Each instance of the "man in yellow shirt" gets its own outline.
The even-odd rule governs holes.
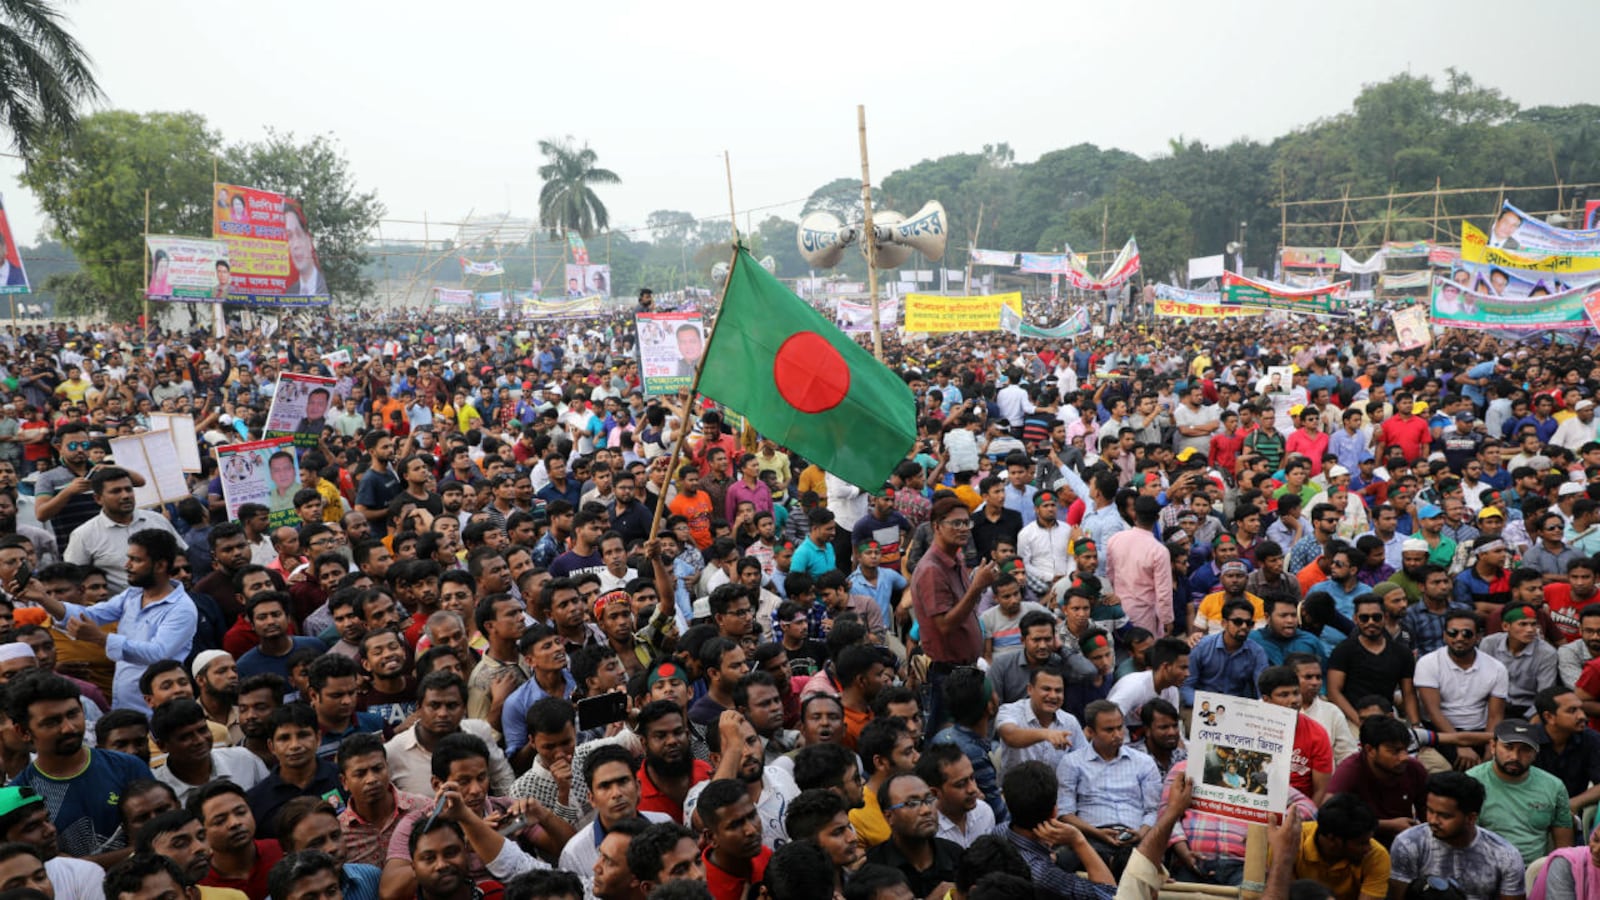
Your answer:
[[[1328,798],[1318,812],[1317,821],[1302,823],[1300,851],[1294,866],[1295,879],[1310,879],[1325,885],[1337,900],[1383,900],[1389,892],[1390,855],[1373,837],[1377,822],[1374,813],[1353,793],[1342,793]]]
[[[71,403],[78,404],[83,403],[87,392],[90,386],[90,382],[82,378],[81,369],[77,366],[68,366],[66,370],[67,378],[56,387],[54,393],[66,396]]]

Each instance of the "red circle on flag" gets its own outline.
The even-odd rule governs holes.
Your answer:
[[[773,366],[773,375],[776,386],[782,398],[799,411],[811,414],[824,412],[837,406],[850,391],[850,371],[841,354],[826,338],[812,331],[801,331],[787,338],[776,353]]]

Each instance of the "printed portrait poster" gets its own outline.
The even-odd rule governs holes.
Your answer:
[[[30,293],[30,287],[23,263],[6,215],[3,195],[0,195],[0,294],[23,294]]]
[[[1197,691],[1191,727],[1189,776],[1194,787],[1194,803],[1196,810],[1248,823],[1268,824],[1270,816],[1283,814],[1287,809],[1297,711],[1260,701],[1225,694]]]
[[[146,298],[152,300],[213,302],[226,296],[232,288],[232,270],[228,258],[228,247],[225,241],[174,236],[149,235],[146,240],[150,278],[146,290]]]
[[[659,312],[637,314],[638,345],[640,349],[641,371],[646,396],[670,395],[689,387],[705,346],[704,324],[700,314],[689,312]]]
[[[578,265],[569,263],[565,265],[565,285],[563,291],[565,297],[572,299],[589,296],[598,296],[609,299],[611,295],[611,279],[610,266],[605,264]]]
[[[269,191],[219,183],[214,185],[213,237],[226,242],[233,277],[222,302],[283,308],[325,306],[330,302],[327,280],[320,266],[309,225],[299,201]]]
[[[1411,350],[1431,344],[1432,335],[1429,319],[1429,309],[1425,306],[1414,306],[1396,311],[1393,318],[1399,347],[1403,350]]]
[[[266,506],[271,513],[271,526],[298,525],[300,520],[293,507],[293,497],[300,487],[293,437],[284,436],[220,447],[216,450],[227,515],[230,520],[238,520],[238,508],[245,503],[258,503]]]
[[[315,447],[327,423],[328,416],[337,409],[337,379],[318,376],[282,373],[278,377],[264,433],[270,437],[292,435],[294,444],[299,447]]]

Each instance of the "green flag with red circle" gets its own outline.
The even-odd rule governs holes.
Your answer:
[[[740,247],[729,273],[720,312],[703,358],[699,392],[746,416],[759,432],[840,478],[868,491],[879,491],[897,464],[903,460],[917,437],[915,400],[905,381],[793,293]]]

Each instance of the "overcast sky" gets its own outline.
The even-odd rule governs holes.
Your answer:
[[[795,216],[809,192],[833,178],[859,175],[855,105],[866,103],[874,180],[919,160],[1009,140],[1020,162],[1083,141],[1153,156],[1176,134],[1217,145],[1239,137],[1264,139],[1347,108],[1362,85],[1404,71],[1437,76],[1454,64],[1525,106],[1600,101],[1600,89],[1578,64],[1600,40],[1597,0],[1544,0],[1512,6],[1475,0],[1414,4],[1354,0],[1333,4],[1224,0],[1209,2],[1048,3],[1044,2],[712,3],[695,2],[515,3],[301,0],[257,4],[178,1],[87,0],[66,6],[73,28],[93,59],[109,106],[139,111],[197,111],[230,141],[262,137],[267,125],[302,136],[330,132],[342,143],[360,186],[376,190],[390,212],[383,235],[417,237],[422,229],[397,220],[454,221],[471,211],[536,215],[538,140],[570,134],[587,141],[624,184],[601,189],[615,228],[638,226],[656,208],[725,215],[727,204],[721,152],[731,151],[737,205]],[[17,183],[18,161],[0,157],[0,186],[18,239],[30,244],[45,224],[31,196]],[[1566,51],[1569,65],[1545,64],[1533,47]]]

